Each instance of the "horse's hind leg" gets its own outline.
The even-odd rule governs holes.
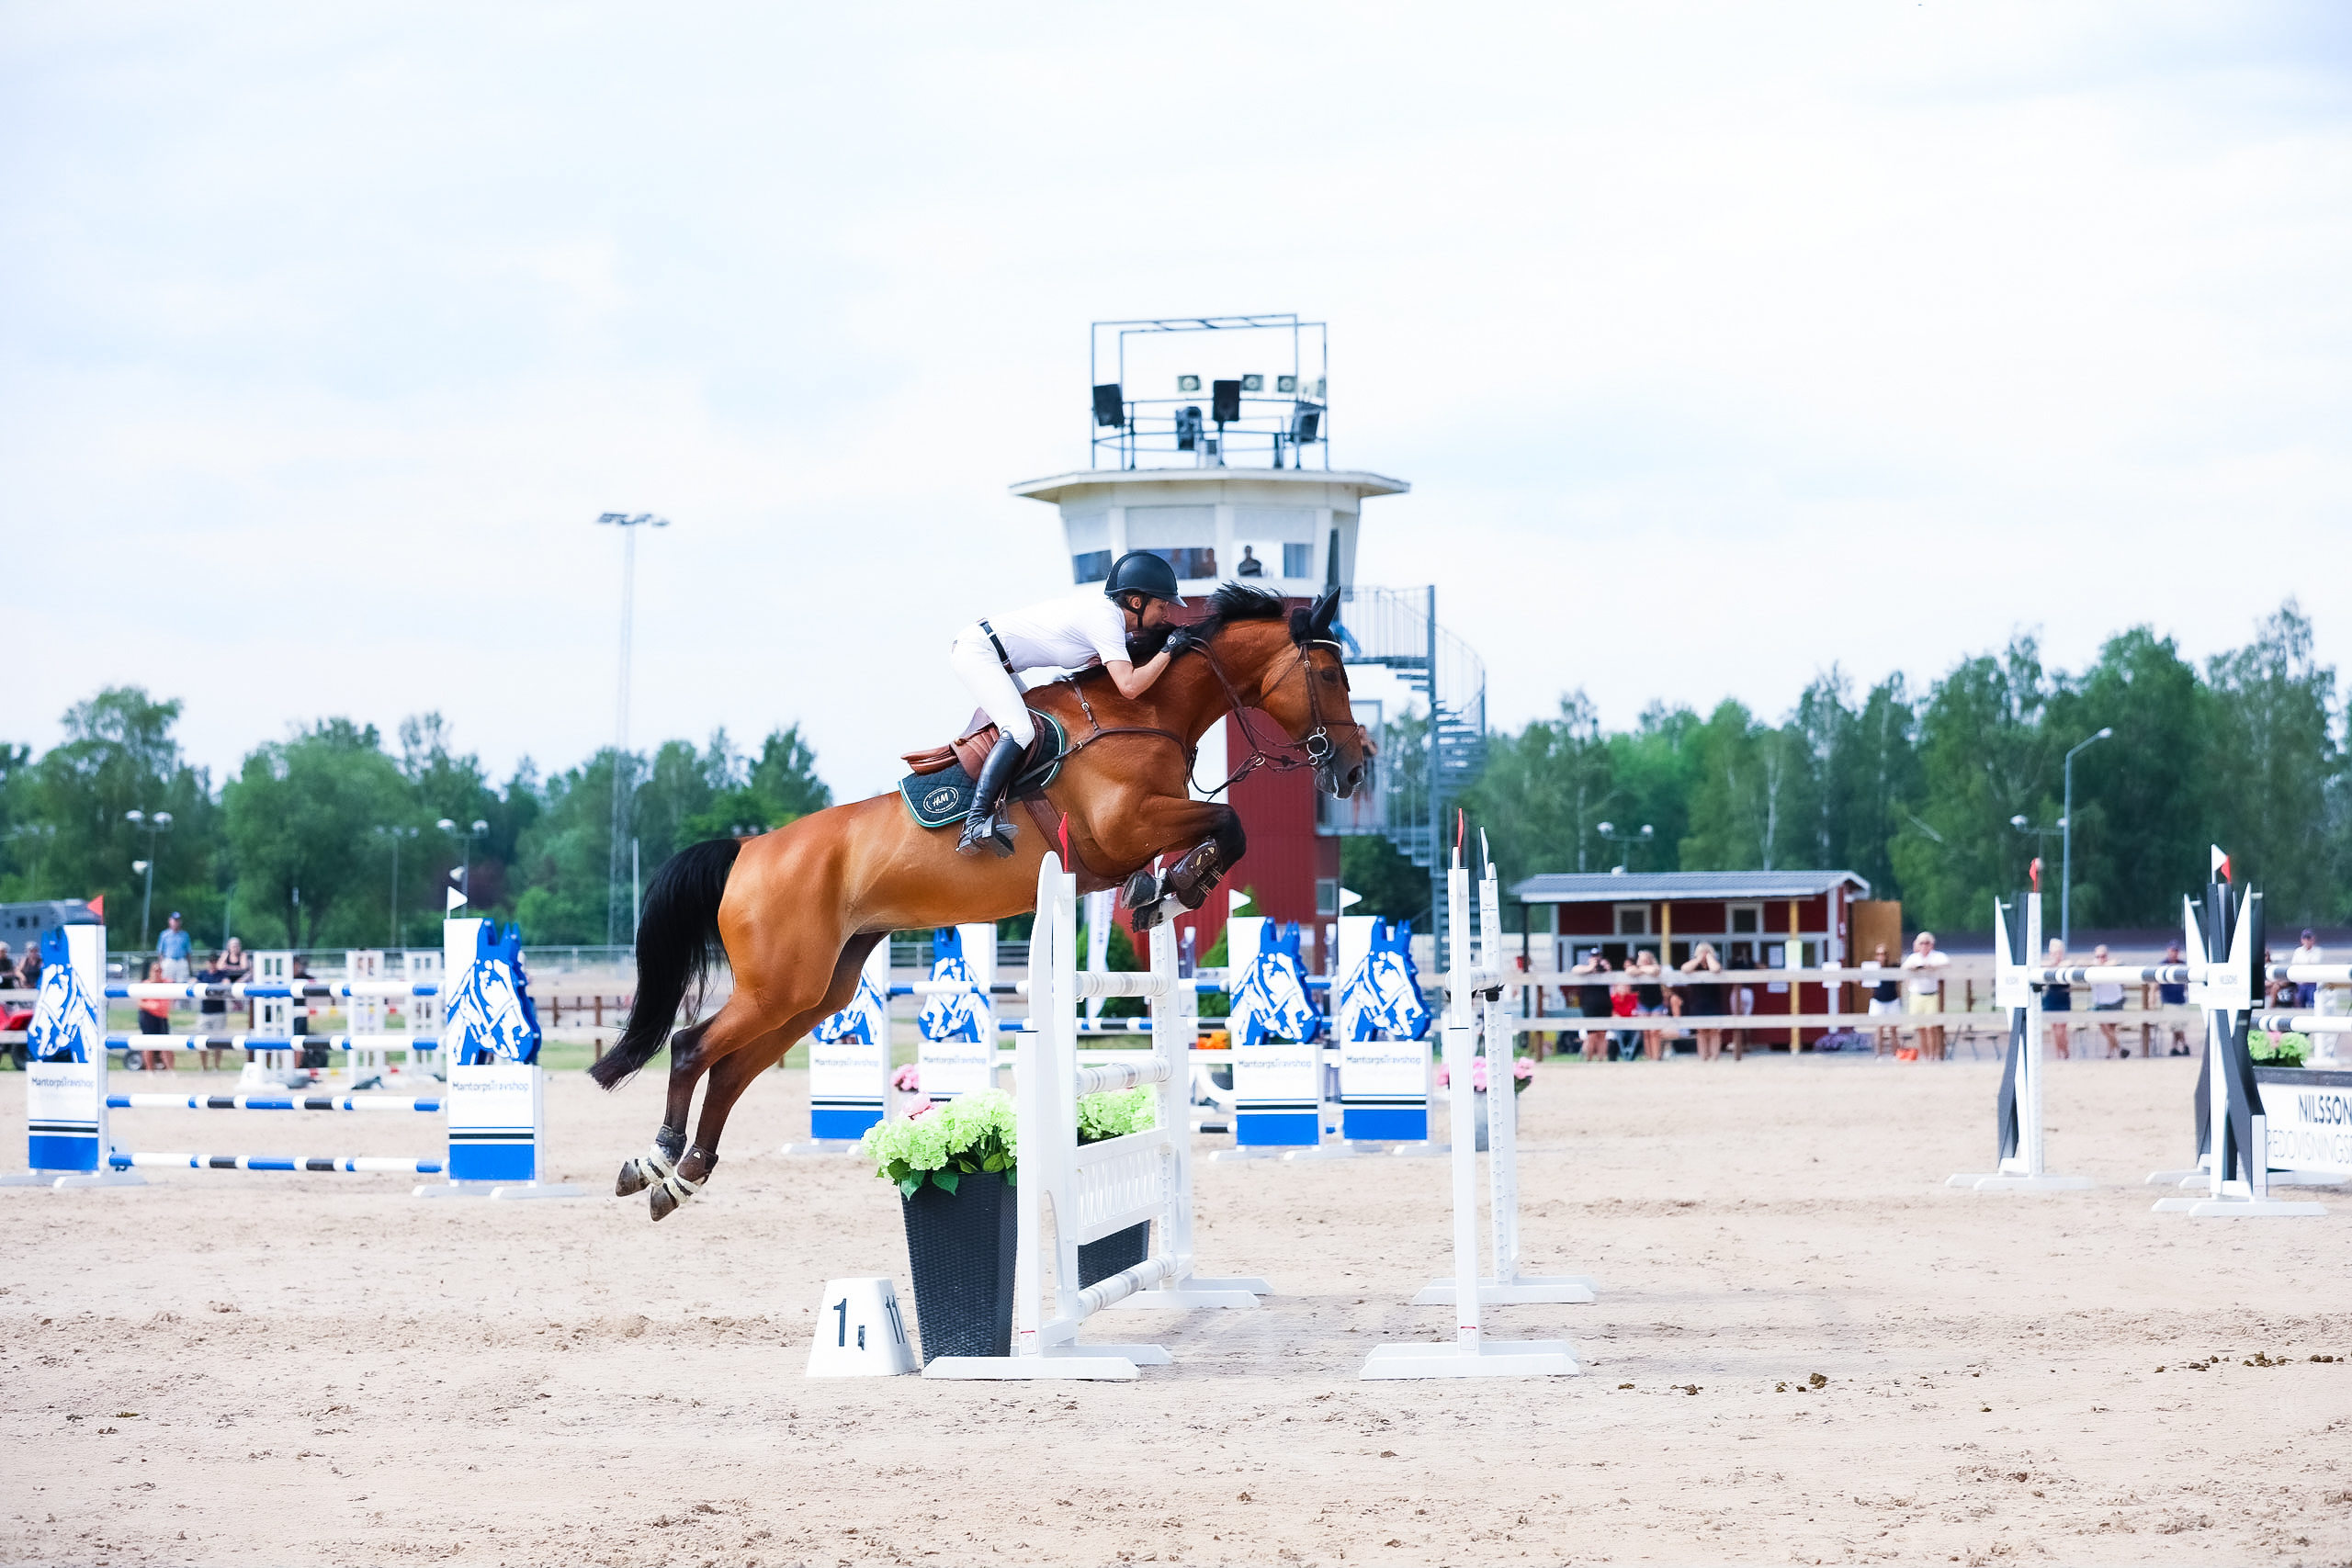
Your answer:
[[[642,1190],[672,1173],[686,1151],[686,1131],[695,1087],[714,1059],[704,1053],[705,1036],[735,1004],[738,997],[731,997],[720,1013],[675,1031],[671,1039],[672,1064],[662,1121],[649,1154],[624,1161],[616,1184],[616,1195],[625,1197]]]

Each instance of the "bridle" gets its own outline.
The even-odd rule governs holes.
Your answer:
[[[1205,643],[1197,648],[1230,702],[1232,715],[1250,747],[1250,755],[1224,783],[1205,794],[1213,799],[1261,766],[1282,773],[1307,766],[1321,772],[1329,767],[1336,751],[1323,713],[1310,660],[1311,648],[1321,645],[1339,650],[1342,645],[1331,638],[1312,637],[1295,641],[1293,665],[1264,689],[1276,690],[1296,670],[1305,679],[1310,728],[1299,740],[1282,739],[1270,751],[1250,725],[1250,707]],[[1295,750],[1305,751],[1304,759],[1276,754]]]
[[[1189,650],[1199,654],[1216,677],[1230,705],[1230,710],[1250,749],[1250,757],[1221,784],[1202,797],[1214,799],[1262,766],[1283,773],[1304,767],[1328,770],[1336,753],[1310,660],[1311,649],[1318,645],[1340,650],[1342,645],[1330,637],[1312,637],[1295,641],[1293,665],[1264,688],[1271,693],[1297,671],[1305,680],[1310,728],[1299,740],[1278,740],[1271,748],[1260,739],[1247,716],[1251,709],[1206,642],[1193,643]],[[1148,736],[1170,741],[1185,753],[1188,777],[1197,762],[1197,746],[1170,729],[1145,726],[1102,726],[1081,685],[1074,677],[1064,677],[1090,725],[1090,732],[1069,750],[1070,757],[1098,740],[1119,735]],[[1306,753],[1303,758],[1283,754],[1295,750]]]

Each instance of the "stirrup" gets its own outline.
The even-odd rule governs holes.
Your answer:
[[[959,854],[976,856],[983,847],[992,849],[999,858],[1010,858],[1015,852],[1015,828],[1001,809],[984,818],[967,818],[956,849]]]
[[[640,1159],[640,1164],[654,1174],[656,1185],[668,1191],[677,1205],[683,1207],[695,1197],[707,1182],[695,1182],[683,1177],[662,1153],[657,1141]]]

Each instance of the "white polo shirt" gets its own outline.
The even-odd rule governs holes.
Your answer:
[[[1130,661],[1123,612],[1114,601],[1100,593],[1082,592],[987,617],[1016,671],[1047,668],[1077,670],[1100,661]]]

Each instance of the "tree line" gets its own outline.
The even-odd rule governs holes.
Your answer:
[[[797,725],[771,732],[754,756],[737,751],[722,729],[704,746],[672,739],[643,757],[604,750],[581,765],[543,777],[527,759],[501,784],[472,753],[460,752],[440,715],[405,719],[392,746],[374,727],[332,717],[256,748],[222,781],[187,761],[174,734],[182,705],[134,687],[112,687],[75,705],[63,716],[64,740],[37,759],[26,744],[0,744],[0,900],[103,897],[111,947],[138,947],[146,880],[137,863],[153,863],[150,943],[169,911],[182,912],[199,949],[217,947],[232,932],[254,947],[436,946],[452,870],[469,882],[471,911],[519,921],[534,944],[602,944],[617,908],[617,941],[630,940],[628,863],[608,882],[616,774],[623,782],[627,824],[645,875],[678,848],[703,838],[766,830],[831,803]]]
[[[2090,667],[2073,673],[2046,666],[2035,637],[2018,634],[2002,649],[1964,659],[1923,690],[1897,672],[1863,690],[1838,667],[1820,674],[1776,723],[1728,700],[1706,713],[1656,703],[1629,729],[1605,730],[1581,690],[1564,697],[1557,716],[1490,739],[1487,766],[1463,802],[1509,873],[1841,868],[1867,876],[1876,897],[1902,899],[1908,926],[1987,930],[1992,898],[2026,886],[2030,861],[2043,857],[2045,890],[2059,887],[2060,840],[2052,832],[2063,814],[2064,754],[2105,728],[2113,735],[2077,752],[2074,769],[2073,922],[2079,928],[2175,925],[2183,896],[2206,883],[2210,842],[2227,848],[2241,883],[2263,888],[2274,925],[2352,918],[2352,816],[2335,670],[2315,662],[2311,624],[2291,599],[2243,646],[2194,665],[2170,638],[2139,626],[2107,638]],[[1345,857],[1348,886],[1369,896],[1364,909],[1407,917],[1428,909],[1428,875],[1374,840],[1351,840]]]

